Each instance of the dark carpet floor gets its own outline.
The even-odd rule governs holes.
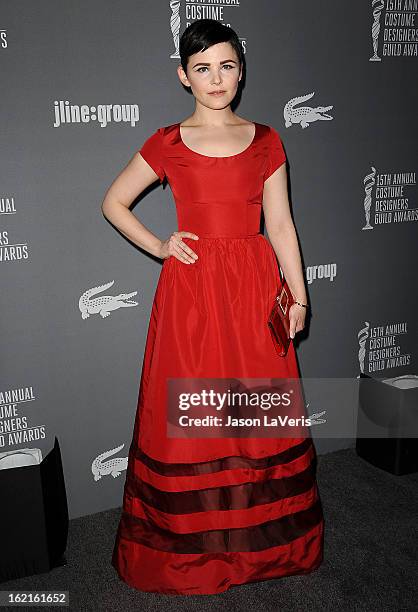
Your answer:
[[[119,579],[110,561],[120,508],[85,517],[71,521],[66,559],[67,564],[48,573],[1,583],[0,590],[69,590],[70,610],[79,611],[198,611],[255,611],[306,612],[339,611],[396,612],[418,610],[417,534],[418,514],[418,473],[396,476],[374,467],[358,457],[354,448],[318,456],[317,478],[325,517],[325,550],[323,564],[314,572],[305,576],[293,576],[238,586],[218,595],[178,596],[143,593],[129,587]]]

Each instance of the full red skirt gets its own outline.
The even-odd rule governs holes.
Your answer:
[[[164,261],[152,307],[142,369],[136,418],[129,454],[121,520],[118,527],[112,561],[121,579],[131,586],[142,591],[172,594],[212,594],[222,592],[235,585],[313,571],[321,564],[323,557],[323,514],[316,481],[316,453],[311,437],[294,438],[264,437],[171,438],[167,436],[167,379],[227,377],[298,378],[299,374],[293,342],[285,359],[276,354],[266,322],[280,281],[274,251],[262,233],[243,237],[184,239],[199,256],[196,263],[187,265],[172,257]]]

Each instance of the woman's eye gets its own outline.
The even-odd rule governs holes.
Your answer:
[[[203,66],[197,69],[197,72],[199,72],[207,70],[207,67]],[[235,67],[234,66],[226,64],[225,65],[224,63],[223,68],[231,69]]]

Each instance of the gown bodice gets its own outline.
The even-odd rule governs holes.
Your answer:
[[[179,123],[159,128],[144,143],[139,153],[157,174],[161,183],[166,178],[172,190],[177,213],[178,231],[189,231],[203,237],[244,237],[259,233],[264,183],[286,159],[280,136],[274,128],[255,122],[255,133],[250,145],[241,152],[231,156],[222,157],[206,156],[190,149],[182,140]]]

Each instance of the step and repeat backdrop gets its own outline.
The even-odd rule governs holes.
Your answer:
[[[59,438],[71,518],[120,506],[137,402],[144,347],[151,307],[162,263],[131,243],[105,219],[100,208],[107,188],[143,143],[159,127],[181,121],[194,111],[194,98],[181,85],[176,72],[179,61],[179,38],[187,25],[202,17],[215,18],[238,31],[248,66],[245,85],[236,113],[248,119],[273,126],[280,133],[288,159],[289,193],[312,311],[305,329],[295,341],[302,377],[358,378],[361,372],[380,378],[418,373],[417,278],[417,136],[418,0],[304,1],[278,0],[138,0],[74,2],[3,0],[0,20],[1,112],[0,231],[1,321],[0,452],[39,447],[44,457]],[[170,185],[157,182],[136,200],[132,212],[161,239],[177,229],[176,211]],[[353,446],[353,438],[317,439],[317,453]],[[321,405],[311,405],[310,412],[321,412]]]

